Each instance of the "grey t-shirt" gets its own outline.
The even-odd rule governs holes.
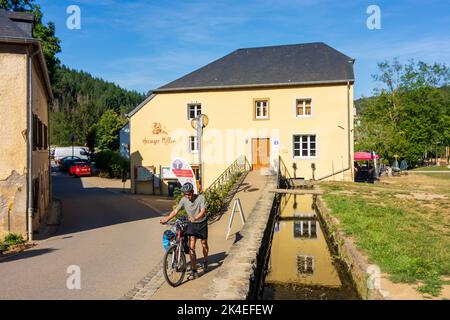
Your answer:
[[[201,209],[206,209],[206,199],[204,195],[200,194],[193,200],[195,201],[191,201],[184,197],[181,199],[176,209],[178,211],[184,208],[186,212],[190,217],[194,217],[199,213]],[[194,222],[194,223],[198,223],[202,222],[206,220],[206,214],[204,217],[199,220]]]

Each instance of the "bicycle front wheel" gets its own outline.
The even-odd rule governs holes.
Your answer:
[[[164,256],[163,261],[163,273],[166,280],[171,287],[176,287],[181,284],[184,278],[186,271],[186,258],[184,252],[180,251],[178,245],[174,244],[167,250]]]

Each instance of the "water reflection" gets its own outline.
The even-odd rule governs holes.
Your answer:
[[[263,298],[268,299],[356,299],[357,295],[348,277],[340,270],[339,266],[333,258],[329,247],[314,208],[314,199],[312,195],[284,195],[281,201],[280,219],[276,222],[273,236],[267,275],[265,281],[265,286]]]

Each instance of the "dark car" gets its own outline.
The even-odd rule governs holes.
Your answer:
[[[76,161],[84,161],[80,158],[75,156],[69,156],[60,160],[60,171],[63,172],[69,172],[70,168],[71,165]]]

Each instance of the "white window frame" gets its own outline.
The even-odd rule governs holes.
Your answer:
[[[191,108],[194,108],[194,112],[196,115],[196,117],[202,114],[202,104],[200,103],[188,103],[187,106],[187,118],[188,120],[192,120],[196,118],[194,117],[193,119],[191,116]]]
[[[199,148],[198,137],[194,135],[195,136],[189,136],[188,139],[188,149],[190,153],[197,153],[199,152]],[[193,143],[195,143],[196,141],[196,149],[192,149]],[[193,138],[193,142],[192,140]]]
[[[270,103],[268,99],[255,99],[254,101],[254,105],[255,111],[254,109],[255,115],[255,119],[260,120],[265,120],[269,119],[269,107]],[[266,104],[265,109],[266,107],[266,116],[260,115],[259,117],[258,114],[258,108],[261,108],[261,114],[263,113],[262,111],[264,107],[262,106],[258,106],[259,103],[264,103]]]
[[[304,118],[310,118],[313,116],[314,112],[314,105],[313,98],[311,97],[299,97],[295,99],[294,104],[294,113],[296,117],[301,119]],[[297,108],[297,103],[299,100],[303,100],[303,110],[304,114],[299,116]],[[310,115],[306,115],[306,100],[310,100],[311,102],[311,113]]]
[[[308,134],[310,133],[306,134],[293,134],[292,139],[292,154],[294,159],[316,159],[318,155],[318,135],[314,133]],[[295,155],[295,137],[298,136],[304,137],[304,136],[308,137],[307,143],[308,143],[307,149],[308,153],[308,155],[307,156],[303,156],[303,148],[302,150],[303,137],[300,141],[300,155],[298,156]],[[316,146],[315,147],[315,156],[311,156],[311,143],[310,138],[311,136],[315,136],[315,142]]]

